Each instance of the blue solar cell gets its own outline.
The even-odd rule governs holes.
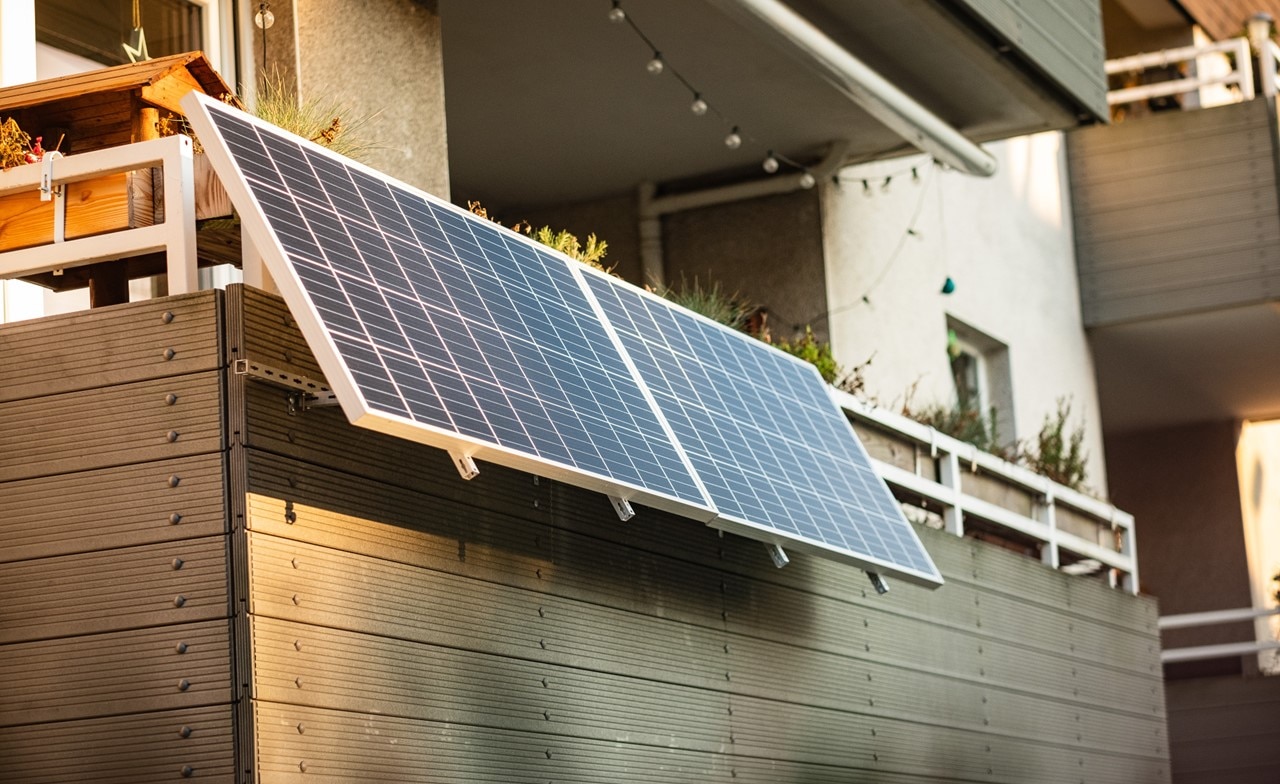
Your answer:
[[[895,574],[926,584],[941,583],[941,577],[883,481],[879,479],[843,412],[832,402],[816,369],[756,340],[695,315],[614,278],[592,273],[585,275],[589,287],[692,462],[720,514],[712,525],[767,540],[840,555],[867,569]]]
[[[325,366],[326,374],[346,373],[365,404],[360,413],[423,425],[423,440],[441,445],[440,435],[499,449],[481,454],[495,460],[510,455],[554,466],[563,479],[585,473],[586,484],[709,519],[710,503],[651,401],[640,392],[620,350],[613,342],[569,260],[539,248],[515,234],[265,126],[219,104],[199,101],[216,133],[201,133],[207,147],[220,141],[239,171],[219,171],[224,181],[239,176],[279,247],[283,274],[295,280],[343,367]],[[236,203],[243,215],[255,210],[254,203]]]

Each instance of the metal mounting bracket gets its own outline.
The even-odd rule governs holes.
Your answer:
[[[461,452],[453,451],[448,452],[463,480],[469,480],[473,479],[480,474],[478,467],[472,457]]]
[[[56,193],[60,192],[63,186],[54,183],[53,172],[53,161],[62,157],[61,153],[57,151],[46,151],[41,158],[41,179],[39,189],[41,201],[50,201]]]
[[[770,543],[765,543],[765,547],[773,563],[776,568],[782,568],[788,565],[790,560],[781,546]]]
[[[635,512],[633,508],[627,500],[616,496],[608,496],[613,506],[621,521],[625,522],[631,519],[635,516]]]
[[[288,401],[290,416],[312,408],[338,405],[338,401],[332,389],[315,380],[245,359],[238,359],[233,362],[233,372],[237,375],[244,375],[251,379],[268,383],[290,390]]]
[[[886,594],[890,591],[888,582],[878,573],[868,571],[866,573],[872,584],[877,594],[882,595]]]

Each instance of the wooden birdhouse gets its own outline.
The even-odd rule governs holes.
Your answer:
[[[193,52],[0,89],[0,119],[12,117],[30,137],[41,137],[43,148],[73,156],[160,137],[160,121],[181,118],[180,99],[194,89],[218,98],[232,92],[201,52]],[[153,225],[163,220],[160,180],[148,169],[99,176],[65,184],[62,231],[58,241]],[[55,242],[55,204],[33,190],[0,192],[0,253]],[[153,273],[154,263],[132,260],[31,276],[25,279],[60,291],[89,285],[96,305],[127,299],[127,279]],[[203,189],[199,180],[213,178],[206,167],[197,166],[197,194]],[[205,208],[202,218],[218,211]]]

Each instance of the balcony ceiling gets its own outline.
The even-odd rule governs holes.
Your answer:
[[[1110,433],[1230,419],[1266,420],[1280,417],[1280,311],[1280,303],[1268,303],[1110,326],[1091,331],[1104,427]]]
[[[851,140],[854,160],[887,156],[903,150],[903,141],[794,59],[702,0],[629,0],[623,5],[663,52],[664,58],[702,91],[706,100],[752,137],[734,152],[722,144],[729,125],[711,114],[698,119],[689,111],[690,95],[669,73],[654,78],[644,68],[652,53],[625,25],[607,21],[608,0],[441,0],[449,153],[454,199],[478,198],[493,206],[542,206],[631,191],[639,182],[718,181],[755,175],[770,146],[799,160],[816,160],[832,140]],[[926,0],[794,0],[791,6],[918,101],[976,141],[1075,125],[1079,109],[986,34],[946,9],[960,5]]]

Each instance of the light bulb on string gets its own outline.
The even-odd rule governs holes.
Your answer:
[[[270,3],[263,2],[259,4],[259,8],[254,17],[255,25],[260,29],[265,30],[270,28],[274,25],[275,19],[273,12],[270,9]]]
[[[724,145],[730,149],[738,149],[742,143],[742,138],[740,134],[738,126],[733,126],[733,127],[729,134],[724,138]]]
[[[767,156],[762,163],[762,167],[765,172],[772,175],[778,171],[780,165],[772,150],[770,150]]]
[[[665,66],[660,52],[655,51],[652,59],[646,65],[647,72],[652,75],[657,76],[662,74]]]
[[[612,23],[618,24],[623,23],[626,19],[626,13],[620,6],[619,0],[613,0],[612,7],[607,16],[608,20]]]
[[[701,97],[699,93],[694,93],[694,99],[690,106],[690,111],[696,116],[702,116],[706,114],[708,110],[708,105]]]
[[[800,177],[798,183],[802,189],[808,190],[814,187],[816,183],[816,180],[812,173],[806,170]]]

